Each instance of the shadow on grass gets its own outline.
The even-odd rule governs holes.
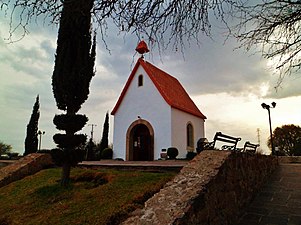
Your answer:
[[[73,185],[71,185],[67,187],[63,187],[58,183],[56,184],[50,185],[39,188],[33,193],[35,197],[37,197],[41,199],[41,200],[45,200],[49,203],[53,203],[58,202],[64,200],[71,199],[73,195]]]
[[[72,177],[71,176],[71,180],[72,184],[76,186],[80,186],[86,189],[92,189],[97,187],[108,183],[111,181],[111,177],[104,173],[92,171],[87,171],[85,172],[76,176]]]
[[[107,174],[93,171],[89,171],[82,173],[71,177],[71,181],[69,186],[65,187],[60,186],[60,181],[57,181],[56,183],[38,188],[34,193],[34,197],[37,197],[43,200],[45,200],[49,203],[54,203],[59,201],[71,199],[73,195],[76,190],[85,189],[92,189],[97,187],[101,185],[107,184],[111,179]]]

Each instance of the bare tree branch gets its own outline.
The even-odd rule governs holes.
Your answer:
[[[300,38],[301,30],[301,0],[295,0],[201,0],[94,0],[94,6],[91,12],[94,22],[97,26],[97,30],[106,45],[107,31],[112,25],[116,26],[120,33],[132,33],[140,37],[142,36],[149,41],[151,45],[156,45],[159,49],[165,49],[170,45],[174,50],[179,48],[183,51],[184,47],[192,41],[199,43],[200,35],[211,36],[212,18],[223,22],[229,28],[229,33],[239,40],[242,48],[248,50],[259,47],[263,56],[268,59],[278,60],[275,68],[279,70],[279,83],[286,76],[301,69],[301,58],[300,54],[301,44]],[[27,28],[30,23],[42,20],[49,23],[57,24],[62,10],[62,0],[0,0],[0,8],[10,19],[9,39],[13,41],[13,34],[23,30],[23,35],[27,34]]]
[[[263,57],[270,59],[276,62],[275,68],[280,72],[279,74],[278,87],[286,76],[301,69],[301,36],[301,1],[297,0],[276,0],[278,1],[263,0],[256,4],[252,4],[252,2],[247,0],[243,2],[241,1],[235,4],[235,14],[239,21],[237,25],[231,28],[234,35],[241,42],[241,46],[248,50],[254,47],[260,47]]]
[[[98,24],[98,29],[101,30],[103,40],[105,40],[105,35],[108,28],[108,24],[113,24],[118,28],[120,32],[129,33],[133,33],[139,36],[143,36],[150,40],[155,44],[165,48],[172,44],[173,48],[184,47],[185,43],[194,40],[198,40],[199,34],[210,35],[211,27],[209,17],[210,13],[221,19],[224,14],[224,5],[230,1],[214,0],[210,1],[198,0],[159,0],[155,1],[151,0],[95,0],[92,12],[94,22]],[[30,23],[42,19],[51,23],[57,24],[59,19],[62,8],[62,1],[52,0],[0,0],[0,6],[10,18],[10,35],[9,39],[13,42],[13,35],[18,30],[23,29],[23,35],[27,35],[27,28]]]

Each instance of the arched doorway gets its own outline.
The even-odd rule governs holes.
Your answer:
[[[154,160],[154,153],[153,134],[154,136],[153,130],[151,126],[147,121],[140,119],[136,121],[129,127],[127,134],[127,157],[126,155],[127,160],[136,161],[149,161]]]

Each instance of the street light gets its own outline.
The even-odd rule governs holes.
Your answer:
[[[264,103],[261,104],[261,105],[263,109],[267,109],[269,117],[270,134],[271,145],[272,151],[272,155],[276,154],[275,153],[275,150],[273,142],[273,138],[272,131],[271,121],[270,108],[275,108],[276,104],[277,103],[273,102],[270,104],[273,106],[268,105]]]
[[[42,135],[46,134],[45,133],[45,131],[43,131],[39,130],[38,133],[39,137],[40,135],[39,140],[39,152],[41,149],[41,147]]]

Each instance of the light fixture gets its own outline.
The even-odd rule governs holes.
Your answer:
[[[263,109],[267,109],[269,118],[269,122],[270,134],[270,138],[272,151],[272,155],[276,154],[275,153],[275,150],[273,142],[272,128],[271,121],[270,108],[275,108],[276,104],[277,103],[273,102],[271,103],[272,107],[270,105],[263,103],[261,105]]]

